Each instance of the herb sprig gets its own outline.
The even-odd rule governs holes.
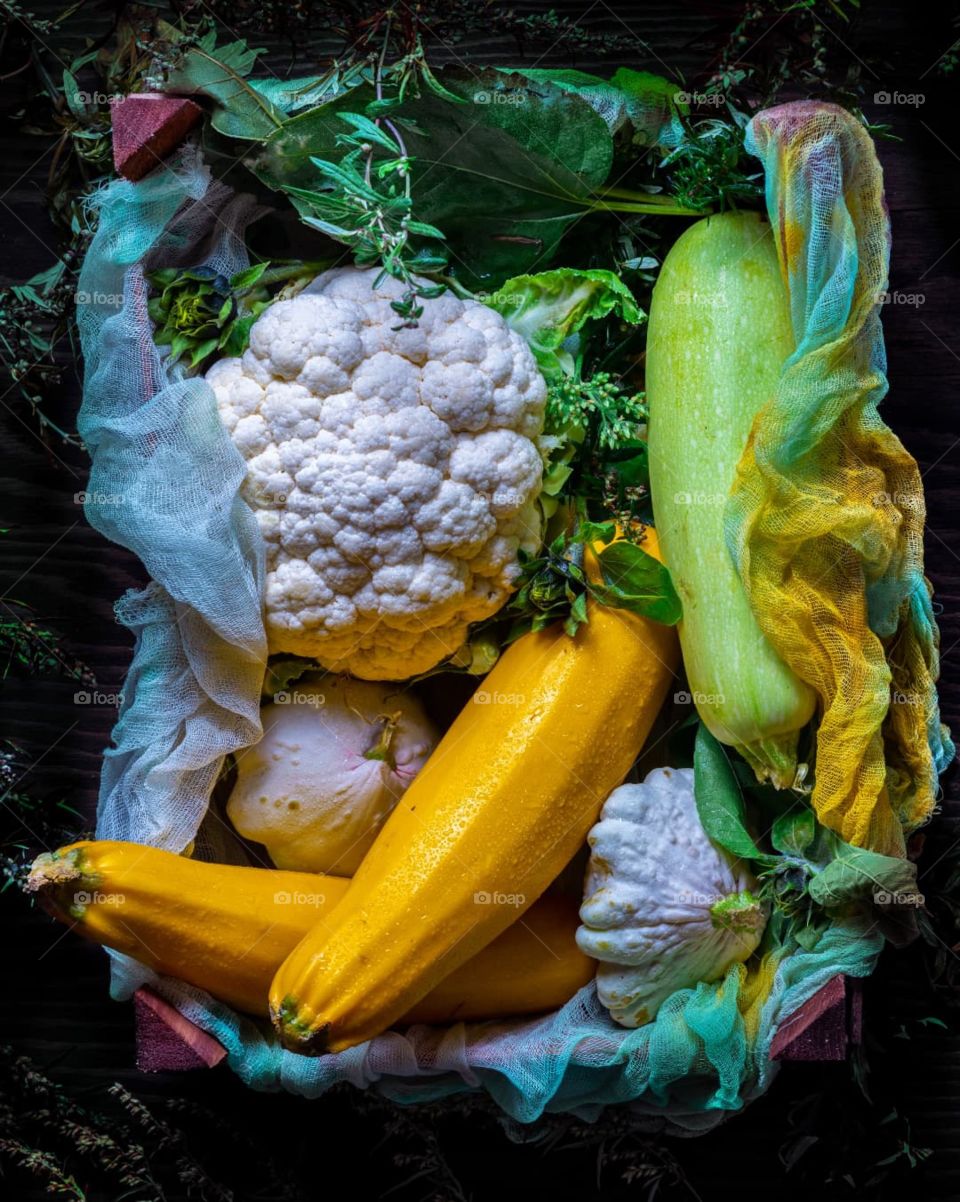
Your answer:
[[[588,619],[587,599],[604,606],[623,609],[669,625],[677,623],[682,613],[668,570],[644,549],[645,527],[618,529],[614,522],[595,522],[575,514],[571,529],[560,532],[538,555],[520,553],[521,575],[519,589],[503,612],[514,619],[503,642],[510,643],[522,635],[561,620],[566,633],[572,637]],[[592,558],[595,568],[588,567],[587,558]]]

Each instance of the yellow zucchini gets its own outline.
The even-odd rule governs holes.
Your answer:
[[[27,885],[50,913],[89,939],[133,957],[159,973],[186,981],[244,1013],[266,1017],[269,984],[279,965],[300,940],[340,902],[349,887],[349,879],[297,872],[210,864],[134,843],[98,841],[74,844],[37,859]],[[594,976],[595,963],[577,948],[578,897],[548,894],[476,957],[445,980],[403,1017],[402,1021],[439,1023],[537,1013],[560,1007]]]
[[[385,824],[335,912],[317,924],[280,967],[271,989],[271,1014],[286,1046],[310,1054],[342,1050],[377,1035],[505,930],[539,896],[581,846],[610,790],[621,782],[637,756],[669,688],[678,661],[674,630],[637,616],[590,603],[589,622],[571,639],[557,626],[526,635],[510,646],[468,702]]]
[[[690,691],[701,718],[717,739],[740,750],[761,779],[770,778],[781,788],[794,784],[798,733],[814,714],[815,694],[782,660],[760,630],[724,539],[724,508],[756,414],[773,395],[783,363],[794,349],[787,292],[780,273],[774,240],[768,224],[756,213],[730,213],[698,221],[679,238],[665,258],[653,295],[649,321],[646,364],[651,492],[658,533],[684,611],[679,633]]]

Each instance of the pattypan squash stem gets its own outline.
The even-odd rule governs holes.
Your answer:
[[[365,759],[385,762],[392,770],[396,770],[396,762],[391,748],[401,715],[400,710],[390,714],[379,715],[382,725],[377,741],[363,754]]]

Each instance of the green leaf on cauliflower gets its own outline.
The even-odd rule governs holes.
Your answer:
[[[494,294],[485,298],[485,303],[503,316],[509,326],[524,337],[531,349],[545,378],[551,383],[573,374],[576,361],[568,342],[590,321],[603,319],[612,313],[628,323],[639,324],[645,317],[629,289],[615,272],[601,269],[558,268],[533,275],[520,275],[509,280]]]

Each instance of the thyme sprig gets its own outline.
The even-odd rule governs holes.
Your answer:
[[[337,116],[348,128],[337,135],[336,144],[347,152],[338,162],[311,156],[326,190],[289,188],[307,224],[351,246],[359,266],[382,265],[375,287],[388,275],[403,283],[402,296],[389,302],[406,327],[414,326],[423,311],[422,300],[442,295],[447,284],[423,280],[423,274],[441,272],[447,265],[443,231],[415,217],[411,178],[412,159],[401,131],[404,118],[387,115],[401,104],[409,90],[417,91],[423,84],[452,104],[463,102],[440,84],[428,65],[419,34],[408,53],[389,64],[392,23],[389,17],[385,21],[380,52],[372,61],[375,98],[363,112],[341,112]],[[439,245],[422,247],[422,240]]]

